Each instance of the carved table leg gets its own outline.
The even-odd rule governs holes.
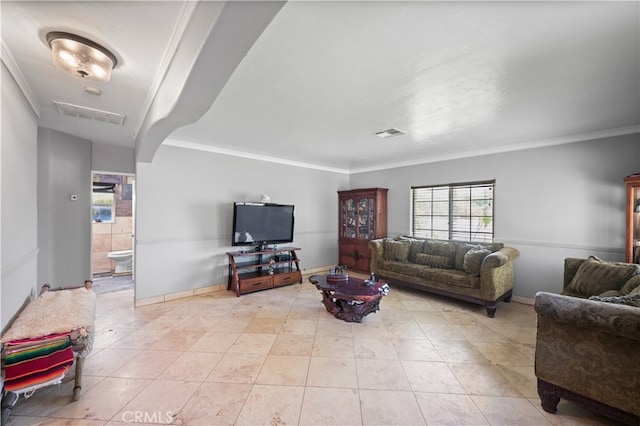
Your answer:
[[[322,301],[328,312],[332,314],[337,318],[341,319],[348,322],[353,322],[362,323],[363,317],[370,313],[375,312],[379,310],[379,299],[377,300],[360,303],[350,304],[343,300],[335,298],[329,291],[323,291],[323,299]]]

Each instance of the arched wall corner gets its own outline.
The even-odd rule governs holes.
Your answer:
[[[217,2],[202,2],[198,7],[198,12],[194,14],[194,20],[186,32],[180,47],[154,100],[136,138],[136,161],[150,163],[160,145],[173,130],[196,121],[209,109],[239,64],[272,20],[284,5],[286,1],[256,1],[240,2],[230,1],[219,7]],[[185,64],[193,64],[189,69],[185,69]],[[194,52],[193,46],[201,46]]]

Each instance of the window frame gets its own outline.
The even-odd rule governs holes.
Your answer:
[[[489,180],[429,185],[410,186],[410,228],[411,236],[422,238],[432,238],[463,241],[486,242],[493,242],[495,237],[495,179]],[[468,215],[456,214],[456,209],[462,204],[454,205],[463,200],[454,198],[454,193],[469,190],[468,207]],[[429,227],[417,228],[417,216],[416,211],[419,203],[418,198],[425,198],[429,195],[430,200],[424,201],[422,207],[429,212],[418,217],[428,218]],[[487,198],[473,198],[473,188],[489,187],[491,196]],[[488,204],[488,210],[485,206],[482,214],[474,214],[474,200]],[[489,217],[490,231],[473,230],[472,226],[479,226],[488,219]],[[468,230],[456,229],[456,223],[468,222]],[[446,221],[446,229],[433,225],[439,218],[441,222]],[[419,190],[429,190],[432,194],[419,194]],[[440,198],[433,197],[435,191],[439,191]],[[446,215],[441,211],[446,202]],[[442,196],[446,190],[446,201]],[[476,203],[475,210],[481,208]],[[439,210],[434,212],[434,207],[439,207]]]

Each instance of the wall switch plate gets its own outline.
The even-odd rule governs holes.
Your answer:
[[[71,194],[69,198],[70,198],[71,201],[77,201],[78,197],[77,194]]]

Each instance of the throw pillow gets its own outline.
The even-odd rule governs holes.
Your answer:
[[[416,263],[428,266],[435,268],[446,269],[451,269],[452,265],[450,257],[428,254],[424,253],[420,253],[416,255]]]
[[[455,269],[462,271],[464,271],[463,267],[464,261],[464,257],[468,251],[476,246],[470,244],[460,243],[456,243],[455,265]]]
[[[591,300],[609,303],[620,304],[640,307],[640,293],[636,294],[623,296],[608,297],[594,296],[589,297],[589,300]]]
[[[585,296],[589,296],[601,294],[609,290],[620,290],[629,279],[640,272],[640,266],[633,264],[629,264],[613,262],[606,262],[594,256],[591,256],[581,264],[571,282],[569,283],[568,288],[574,292]]]
[[[410,241],[395,241],[390,239],[383,241],[383,246],[384,256],[385,260],[400,261],[407,262],[409,250],[411,243]]]
[[[423,252],[424,242],[423,240],[419,240],[400,236],[398,240],[405,241],[410,241],[411,244],[409,249],[408,258],[408,262],[416,262],[416,255]]]
[[[463,270],[472,276],[479,276],[481,267],[485,257],[491,253],[489,250],[481,246],[477,246],[467,251],[464,257],[463,266]]]
[[[636,289],[640,289],[640,274],[636,274],[629,279],[620,290],[621,295],[625,295],[629,294]]]

